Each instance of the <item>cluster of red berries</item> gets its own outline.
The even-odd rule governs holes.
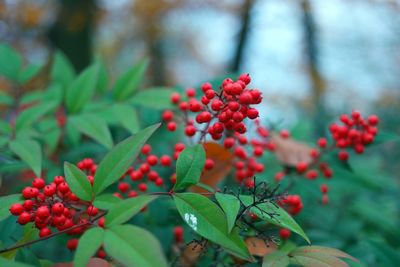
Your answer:
[[[94,159],[89,158],[85,158],[77,163],[77,167],[81,170],[85,172],[88,176],[90,176],[89,180],[92,180],[96,172],[97,166],[93,160]]]
[[[278,201],[278,204],[286,210],[292,215],[297,215],[303,208],[303,204],[300,196],[298,195],[289,195]]]
[[[85,223],[87,219],[98,214],[99,210],[95,207],[88,203],[80,201],[78,197],[71,192],[68,185],[62,176],[56,176],[51,184],[46,185],[42,178],[35,178],[32,183],[32,186],[25,187],[22,191],[22,195],[25,200],[23,203],[15,203],[11,205],[10,210],[11,215],[18,216],[17,222],[22,225],[33,222],[35,227],[39,229],[39,236],[44,237],[52,234],[52,227],[60,231]],[[68,234],[80,234],[85,230],[85,226],[73,228]],[[74,208],[77,206],[81,207],[78,209]]]
[[[341,125],[334,123],[330,126],[330,131],[337,148],[343,149],[339,152],[338,156],[340,160],[346,161],[349,157],[348,153],[344,149],[348,148],[352,148],[356,153],[361,154],[363,153],[366,145],[371,144],[374,140],[378,132],[377,126],[379,122],[379,119],[377,115],[371,115],[366,119],[361,115],[359,111],[353,111],[351,115],[342,114],[340,117]]]
[[[218,91],[215,91],[210,83],[205,83],[201,85],[202,95],[200,100],[196,100],[196,90],[192,88],[186,89],[186,95],[188,99],[183,100],[179,93],[173,93],[171,96],[171,102],[179,107],[183,113],[185,118],[185,134],[190,137],[200,133],[202,141],[208,133],[214,141],[222,138],[224,131],[231,131],[236,133],[243,134],[247,131],[246,127],[243,121],[247,118],[253,120],[258,117],[258,110],[250,106],[261,103],[262,98],[260,90],[254,89],[248,89],[247,86],[251,80],[249,74],[243,74],[235,81],[228,78],[223,81]],[[163,120],[167,122],[167,129],[171,131],[176,131],[176,123],[174,120],[174,115],[172,111],[166,109],[162,116]],[[188,118],[188,112],[196,113],[195,120]],[[200,125],[205,125],[202,130]]]

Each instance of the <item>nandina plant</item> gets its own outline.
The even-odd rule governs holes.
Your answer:
[[[264,125],[257,106],[262,102],[262,91],[250,87],[250,74],[242,74],[236,79],[226,78],[219,84],[203,83],[199,89],[191,88],[182,93],[166,89],[137,90],[146,70],[146,61],[141,62],[122,75],[108,91],[106,72],[101,62],[96,62],[77,77],[61,53],[37,72],[28,71],[17,53],[2,45],[1,52],[11,58],[11,67],[0,73],[10,82],[10,93],[1,93],[6,112],[2,120],[1,146],[7,149],[5,155],[12,163],[0,170],[8,176],[24,178],[17,183],[25,184],[20,193],[2,196],[1,221],[13,216],[10,222],[23,226],[26,231],[22,239],[11,245],[2,244],[0,263],[5,266],[27,266],[18,262],[17,251],[66,235],[65,248],[73,252],[73,266],[85,266],[96,257],[103,259],[103,264],[130,266],[193,266],[197,264],[216,266],[250,265],[275,266],[301,265],[308,266],[348,266],[347,260],[356,261],[353,257],[336,249],[311,245],[309,238],[292,217],[303,210],[302,197],[291,190],[291,185],[323,177],[328,181],[334,174],[334,169],[328,165],[335,158],[348,167],[349,150],[361,154],[376,138],[379,119],[375,114],[365,118],[357,111],[340,116],[340,121],[330,126],[330,136],[318,139],[315,148],[295,141],[287,130],[277,131]],[[161,116],[164,127],[175,135],[180,130],[183,134],[177,142],[149,139],[153,135],[162,130],[159,123],[140,130],[137,109],[142,106],[163,108]],[[164,230],[171,241],[163,247],[158,239],[159,233],[151,233],[158,216],[165,208],[171,228]],[[275,154],[283,168],[272,177],[266,177],[266,166],[263,156],[267,153]],[[99,143],[102,149],[90,150],[92,157],[84,157],[79,152],[83,147],[82,135]],[[328,204],[328,182],[321,182],[322,204]],[[288,240],[294,232],[306,242],[308,246],[298,246]],[[34,82],[43,79],[47,80],[47,90],[37,90]],[[163,154],[157,155],[157,147],[161,144],[167,148]],[[21,175],[28,167],[32,169],[31,178]],[[114,145],[113,138],[131,135]],[[278,186],[284,178],[290,183],[284,188]],[[14,88],[24,93],[12,94]]]

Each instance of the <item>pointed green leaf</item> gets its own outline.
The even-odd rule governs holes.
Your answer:
[[[108,228],[112,226],[121,224],[127,221],[140,211],[144,207],[156,198],[156,196],[146,195],[136,197],[127,199],[120,202],[114,205],[109,211],[105,217],[105,223]]]
[[[106,253],[125,266],[136,267],[167,267],[168,265],[159,242],[151,233],[141,228],[131,225],[117,225],[106,231],[104,238],[104,245]]]
[[[74,267],[85,267],[91,258],[101,246],[103,242],[103,238],[105,234],[104,229],[99,227],[95,227],[88,230],[84,232],[84,234],[80,237],[77,249],[74,258]]]
[[[14,102],[14,101],[13,97],[9,96],[6,92],[0,91],[0,105],[4,105],[9,106],[13,104]]]
[[[28,108],[19,114],[16,120],[16,131],[18,132],[24,129],[31,127],[35,122],[36,124],[37,120],[51,111],[55,109],[56,105],[56,103],[52,102],[45,102],[47,103],[43,103]]]
[[[179,155],[176,166],[177,179],[174,187],[174,191],[178,191],[183,190],[192,185],[197,184],[199,180],[205,163],[206,157],[204,149],[202,145],[198,143],[198,145],[192,147],[188,147],[183,150]]]
[[[133,134],[137,132],[139,129],[139,121],[137,113],[135,109],[129,105],[127,104],[115,104],[113,107],[113,113],[119,123],[121,123],[124,128],[125,128]]]
[[[113,98],[119,101],[125,100],[132,96],[142,81],[148,65],[148,60],[142,60],[126,72],[117,80],[113,89]]]
[[[147,107],[153,109],[159,109],[161,110],[174,108],[170,101],[170,96],[175,91],[170,88],[165,87],[159,87],[157,88],[152,88],[146,89],[136,93],[129,101],[129,103],[139,106]]]
[[[230,232],[233,228],[235,226],[236,218],[238,214],[240,207],[240,202],[235,196],[227,194],[217,193],[216,192],[215,196],[218,202],[222,208],[225,213],[227,220],[228,232]]]
[[[0,257],[0,266],[9,267],[32,267],[35,265],[25,264],[27,263],[22,263],[14,261],[8,260],[4,258]]]
[[[289,262],[292,264],[303,266],[312,267],[334,267],[322,261],[317,259],[302,256],[296,255],[298,256],[293,256],[289,258]]]
[[[247,260],[251,260],[252,258],[247,249],[247,247],[239,235],[237,229],[235,229],[229,233],[227,226],[227,221],[221,209],[213,202],[207,198],[199,194],[191,193],[178,193],[173,196],[177,208],[182,218],[196,233],[213,242],[220,245],[230,253]]]
[[[41,148],[38,142],[32,140],[26,139],[16,139],[18,140],[11,141],[9,144],[10,149],[23,161],[32,169],[37,176],[41,176],[42,160],[42,153]]]
[[[284,228],[286,228],[298,234],[304,238],[308,243],[311,243],[309,239],[302,229],[292,217],[282,208],[271,202],[266,202],[268,203],[263,203],[249,209],[261,219],[267,221],[267,222],[278,226]],[[240,198],[245,205],[249,206],[253,204],[253,196],[247,196],[241,195]],[[275,214],[272,216],[268,215],[270,214]]]
[[[126,171],[132,164],[136,159],[142,147],[148,139],[154,132],[158,128],[160,124],[156,124],[146,128],[142,130],[133,136],[126,139],[118,144],[107,154],[99,165],[96,171],[93,188],[96,195],[97,195],[110,185],[118,180]]]
[[[317,260],[329,265],[329,266],[340,267],[349,267],[349,265],[345,262],[333,256],[327,254],[316,252],[294,252],[290,253],[290,256],[295,257],[300,256],[309,258]]]
[[[18,81],[19,74],[21,67],[22,63],[22,59],[20,55],[10,46],[5,44],[0,44],[0,76],[3,76],[13,81]]]
[[[64,165],[64,171],[66,180],[72,192],[79,198],[87,201],[91,201],[93,192],[92,191],[92,187],[85,173],[83,172],[74,165],[67,162],[65,162]]]
[[[60,84],[61,84],[64,89],[72,82],[75,76],[75,72],[73,67],[66,57],[62,52],[58,51],[54,56],[53,62],[52,65],[51,76],[53,80],[54,81]]]
[[[94,64],[82,72],[71,84],[68,88],[66,94],[66,106],[68,111],[72,113],[76,113],[82,109],[88,102],[92,97],[95,91],[95,88],[97,84],[98,80],[99,64]]]
[[[122,201],[121,199],[117,197],[112,194],[103,194],[96,197],[93,203],[93,205],[100,209],[104,210],[108,210],[110,209]]]
[[[106,123],[102,118],[92,114],[82,114],[78,115],[72,116],[69,119],[70,123],[79,131],[84,134],[92,138],[109,149],[113,146],[112,136],[108,127]]]
[[[334,248],[318,246],[303,246],[295,249],[292,253],[321,253],[329,255],[340,258],[346,258],[350,259],[354,261],[359,261],[350,255],[340,250]]]
[[[289,258],[287,254],[283,252],[279,251],[275,251],[266,255],[263,259],[262,267],[287,267],[289,264]]]

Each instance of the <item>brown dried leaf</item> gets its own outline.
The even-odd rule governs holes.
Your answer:
[[[182,253],[179,259],[180,266],[185,267],[190,267],[195,266],[198,260],[202,254],[205,250],[207,241],[203,240],[201,243],[193,242],[189,244],[188,244]]]
[[[228,150],[219,144],[212,142],[208,142],[203,145],[206,153],[206,158],[212,159],[215,163],[213,169],[204,171],[200,179],[200,183],[202,183],[215,189],[218,183],[226,177],[229,173],[232,167],[232,162],[234,155]],[[206,190],[197,186],[191,186],[190,191],[197,193],[206,193]]]
[[[256,237],[250,237],[245,240],[245,242],[249,251],[251,255],[262,257],[276,250],[277,248],[276,244],[272,242],[271,242],[267,244],[263,239]]]
[[[278,134],[272,133],[271,137],[271,141],[275,144],[275,152],[277,159],[286,165],[294,167],[300,162],[303,162],[308,164],[312,162],[313,160],[310,154],[313,148],[308,145],[304,143],[298,142],[291,138],[283,138]]]

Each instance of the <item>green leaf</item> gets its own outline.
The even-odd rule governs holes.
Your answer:
[[[289,265],[289,258],[287,254],[283,252],[279,251],[275,251],[266,255],[263,259],[262,267],[285,267]]]
[[[229,233],[227,226],[227,221],[221,209],[213,202],[207,198],[199,194],[191,193],[177,193],[173,195],[176,206],[182,218],[196,233],[213,242],[220,245],[230,253],[247,260],[251,260],[252,258],[247,249],[247,247],[239,235],[237,229],[235,229]]]
[[[29,223],[23,226],[23,237],[14,245],[20,245],[32,240],[36,239],[38,235],[39,230],[37,228],[33,227],[33,223]],[[9,259],[13,259],[18,251],[18,249],[14,249],[14,250],[9,251],[1,254],[0,260],[2,256],[3,257]],[[1,263],[0,266],[2,266]]]
[[[349,265],[345,262],[333,256],[327,254],[315,252],[306,252],[308,253],[302,252],[294,252],[290,253],[291,258],[292,257],[297,257],[299,256],[309,258],[315,260],[317,260],[329,265],[329,266],[340,267],[349,267]]]
[[[112,194],[103,194],[96,197],[93,203],[93,205],[100,209],[107,210],[111,209],[111,208],[122,201],[121,199],[117,197]]]
[[[0,91],[0,105],[4,105],[9,106],[13,104],[14,102],[14,101],[13,97],[9,96],[6,92]]]
[[[159,242],[151,233],[141,228],[131,225],[117,225],[106,231],[104,238],[104,245],[106,253],[125,266],[136,267],[167,267],[168,265]]]
[[[70,123],[80,132],[92,138],[109,149],[113,146],[113,142],[111,134],[109,129],[105,121],[101,117],[91,114],[82,114],[69,117]]]
[[[129,101],[131,103],[135,105],[161,110],[174,108],[170,101],[170,96],[175,91],[170,89],[172,88],[162,87],[158,87],[156,88],[150,88],[139,92],[134,95]]]
[[[37,65],[31,64],[29,65],[21,71],[20,71],[19,75],[18,80],[20,84],[24,84],[34,77],[34,76],[38,74],[42,67]],[[39,88],[37,89],[41,89],[43,88]]]
[[[298,234],[304,238],[308,243],[311,243],[309,239],[302,229],[292,217],[282,208],[271,202],[259,204],[258,203],[257,207],[253,207],[249,210],[259,217],[259,218],[270,223],[278,226],[284,228],[286,228]],[[240,198],[245,205],[249,206],[253,204],[253,196],[247,196],[241,195]],[[272,217],[268,214],[274,214]]]
[[[75,72],[73,67],[66,57],[62,52],[58,51],[54,56],[53,62],[52,65],[51,76],[53,80],[54,81],[60,84],[65,88],[72,82],[75,76]]]
[[[26,129],[30,127],[35,123],[42,117],[51,111],[55,109],[56,105],[56,103],[52,102],[45,102],[47,103],[43,103],[36,105],[35,105],[26,109],[19,114],[16,120],[16,131],[18,132],[24,129]]]
[[[139,131],[139,121],[137,113],[135,109],[134,108],[127,104],[115,104],[113,107],[113,114],[122,125],[125,128],[133,134]]]
[[[399,135],[395,133],[382,131],[383,130],[379,130],[378,134],[376,136],[372,145],[376,145],[388,142],[395,142],[400,141],[400,135]]]
[[[160,125],[161,124],[157,124],[149,127],[126,139],[118,144],[107,154],[99,165],[96,171],[93,188],[95,195],[97,195],[110,185],[117,181],[126,171],[132,164],[136,159],[139,153],[141,148],[149,138]]]
[[[204,149],[202,145],[198,143],[198,145],[192,147],[188,147],[183,150],[179,155],[176,166],[177,179],[175,185],[173,189],[175,191],[183,190],[192,185],[195,185],[199,180],[205,163],[206,157]]]
[[[101,246],[103,242],[103,238],[105,234],[104,228],[96,227],[88,230],[84,232],[84,234],[80,237],[77,249],[74,258],[74,267],[85,267],[91,258]]]
[[[99,66],[98,64],[94,64],[82,72],[71,84],[68,88],[66,95],[66,106],[68,111],[72,113],[76,113],[82,109],[88,102],[92,98],[95,91],[98,79]]]
[[[96,59],[96,61],[99,65],[99,70],[98,79],[96,87],[98,91],[98,92],[102,93],[106,92],[106,91],[108,87],[108,82],[107,69],[105,63],[100,59]]]
[[[9,195],[1,197],[0,198],[0,204],[1,202],[0,209],[0,221],[1,221],[9,217],[11,214],[9,211],[10,206],[15,203],[22,203],[23,201],[21,194],[11,194],[13,195]]]
[[[38,142],[32,140],[26,139],[16,139],[18,140],[11,141],[9,144],[10,149],[23,161],[32,169],[37,176],[41,176],[42,160],[42,153],[41,148]]]
[[[18,81],[19,74],[21,67],[22,63],[22,59],[20,55],[10,46],[5,44],[0,44],[0,76],[3,76],[13,81]]]
[[[235,226],[236,218],[238,214],[240,207],[240,202],[235,196],[227,194],[217,193],[216,192],[215,196],[218,202],[222,208],[225,213],[227,220],[228,232],[230,232],[233,228]]]
[[[12,129],[9,122],[8,122],[1,120],[0,121],[0,133],[7,134],[5,135],[10,135],[12,133]]]
[[[125,100],[132,96],[142,81],[148,65],[148,60],[143,60],[131,68],[126,72],[117,80],[113,89],[113,98],[119,101]]]
[[[144,207],[156,198],[156,196],[146,195],[136,197],[127,199],[120,202],[114,205],[109,211],[105,217],[105,223],[108,228],[112,226],[121,224],[127,221],[136,214]]]
[[[332,266],[324,262],[317,259],[296,255],[298,256],[293,256],[289,258],[289,262],[292,264],[303,266],[316,267],[332,267]]]
[[[5,258],[0,257],[0,266],[9,267],[33,267],[33,265],[17,262],[5,259]]]
[[[92,193],[93,195],[92,187],[85,173],[83,172],[78,168],[74,165],[67,162],[65,162],[64,165],[64,171],[66,179],[67,182],[72,192],[79,198],[87,201],[91,201],[92,199]]]
[[[321,253],[332,256],[340,258],[345,258],[350,259],[354,261],[359,261],[350,255],[340,250],[334,248],[318,246],[303,246],[295,249],[292,253]]]

